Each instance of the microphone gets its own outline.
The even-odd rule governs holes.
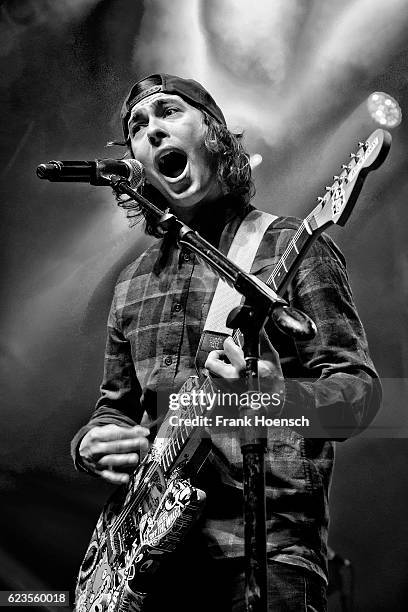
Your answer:
[[[53,182],[86,182],[92,185],[110,185],[110,176],[118,175],[128,180],[131,188],[136,189],[141,185],[144,180],[145,175],[143,165],[137,160],[129,158],[120,160],[114,159],[106,159],[90,161],[52,161],[39,165],[36,170],[37,176],[41,179],[46,179]]]

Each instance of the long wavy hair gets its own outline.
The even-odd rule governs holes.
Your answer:
[[[253,183],[249,155],[244,148],[242,143],[243,133],[235,134],[229,131],[227,127],[220,123],[203,109],[198,107],[202,114],[205,127],[204,145],[209,154],[211,166],[221,187],[226,205],[232,206],[238,215],[243,216],[255,192],[255,188]],[[145,221],[145,233],[157,237],[161,237],[162,233],[157,225],[156,220],[136,204],[127,212],[132,226],[139,221]],[[164,211],[168,207],[168,203],[159,191],[147,182],[142,188],[143,195]],[[128,156],[133,158],[129,138],[127,142],[128,150]],[[148,85],[145,81],[144,88]]]

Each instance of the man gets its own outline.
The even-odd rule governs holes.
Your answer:
[[[269,324],[268,333],[272,346],[260,369],[272,385],[285,379],[285,392],[280,405],[280,415],[303,414],[318,423],[320,438],[308,439],[287,427],[269,431],[266,462],[269,602],[270,610],[325,610],[326,546],[328,523],[328,492],[334,455],[332,439],[352,434],[369,423],[379,406],[378,378],[367,352],[366,338],[352,300],[342,255],[330,239],[322,236],[306,256],[287,293],[291,303],[313,317],[318,331],[314,341],[295,343]],[[188,252],[178,249],[171,232],[147,250],[139,259],[124,270],[117,283],[109,319],[104,378],[101,387],[101,395],[92,418],[73,440],[73,455],[77,466],[115,484],[123,484],[148,449],[150,429],[140,424],[144,414],[155,420],[158,392],[176,392],[190,374],[195,374],[194,361],[203,328],[217,282],[216,276]],[[226,253],[241,221],[252,207],[249,202],[253,193],[249,160],[239,139],[228,131],[222,112],[205,89],[196,82],[169,75],[153,75],[135,83],[124,103],[122,116],[125,139],[131,155],[144,165],[146,172],[145,195],[164,209],[168,207],[181,219]],[[242,490],[242,459],[236,432],[211,433],[212,453],[196,480],[207,491],[208,503],[199,525],[157,574],[157,587],[148,605],[148,610],[244,610]],[[292,218],[279,217],[269,227],[256,254],[252,270],[265,281],[300,223]],[[245,363],[242,350],[229,338],[221,351],[211,352],[206,364],[211,373],[226,379],[239,378]],[[146,231],[159,237],[161,232],[145,213]]]

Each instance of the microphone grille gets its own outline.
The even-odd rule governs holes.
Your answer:
[[[135,159],[130,158],[123,160],[128,166],[130,170],[130,174],[128,179],[131,188],[136,190],[145,180],[145,173],[144,168],[141,162]]]

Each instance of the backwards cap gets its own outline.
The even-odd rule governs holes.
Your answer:
[[[150,96],[160,92],[179,95],[192,105],[205,110],[215,119],[221,124],[226,125],[226,121],[222,112],[212,97],[202,85],[196,81],[191,79],[186,79],[176,76],[162,73],[151,75],[140,80],[133,85],[123,104],[121,112],[121,117],[124,135],[126,140],[128,139],[128,123],[131,112],[134,106],[142,100]],[[140,91],[141,85],[145,80],[154,78],[161,81],[161,84],[154,85]]]

